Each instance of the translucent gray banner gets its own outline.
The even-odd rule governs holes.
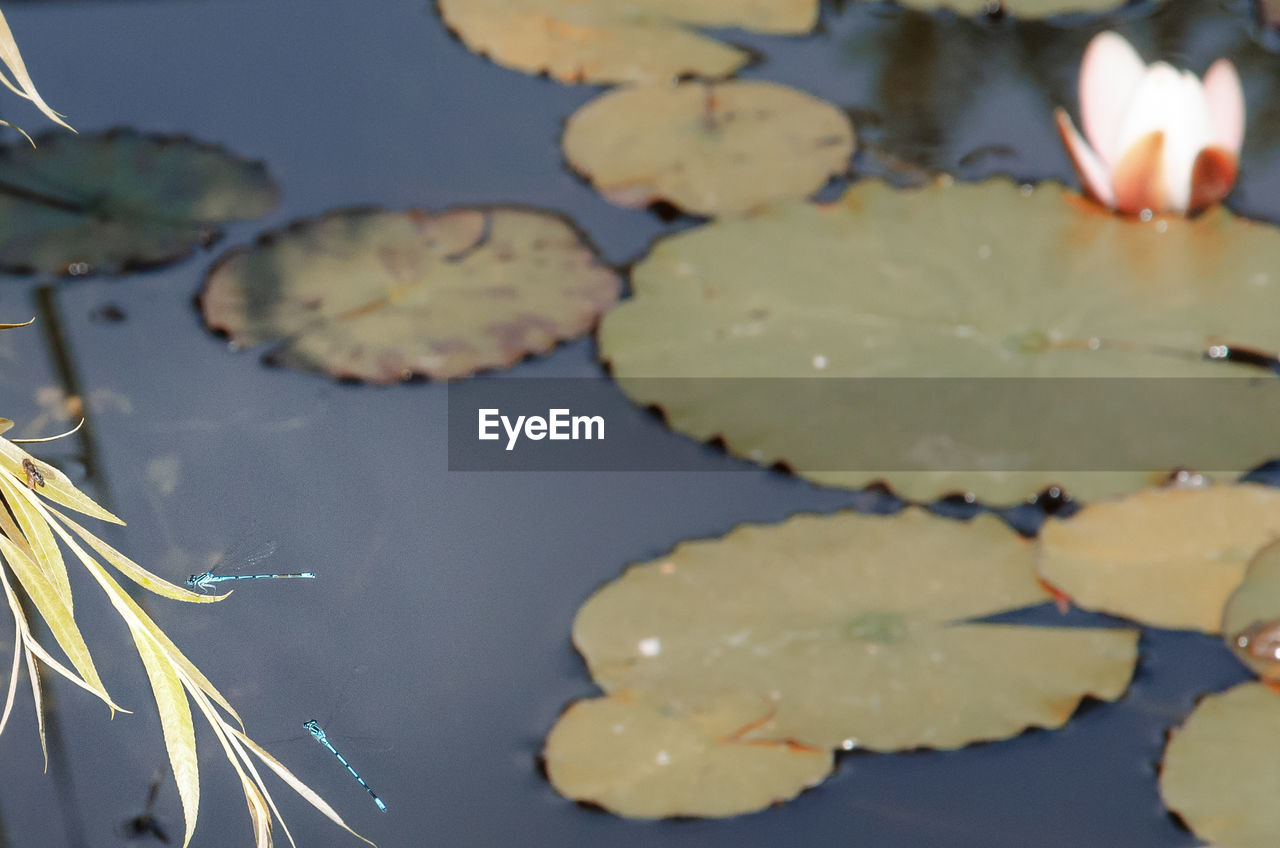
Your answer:
[[[1280,378],[1261,376],[1254,378],[1188,379],[745,379],[474,379],[449,386],[449,469],[456,471],[549,471],[734,470],[741,464],[714,460],[695,443],[671,433],[645,407],[655,405],[673,430],[700,441],[720,438],[732,453],[767,463],[781,461],[798,471],[1165,471],[1177,468],[1240,473],[1280,454]]]

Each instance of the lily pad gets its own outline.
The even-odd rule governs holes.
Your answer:
[[[1262,678],[1280,682],[1280,542],[1272,541],[1256,553],[1251,560],[1240,584],[1228,599],[1222,615],[1222,632],[1229,646],[1240,660]],[[1271,539],[1279,538],[1280,534],[1272,534]]]
[[[564,713],[548,737],[544,757],[549,778],[560,793],[572,799],[594,803],[620,815],[635,818],[659,818],[675,816],[724,817],[757,811],[790,798],[822,781],[833,769],[833,752],[788,742],[752,738],[752,730],[772,714],[771,704],[753,696],[727,696],[696,708],[643,693],[620,691],[608,697],[579,700]]]
[[[209,272],[200,301],[208,327],[226,333],[239,348],[271,343],[270,361],[289,367],[374,383],[390,383],[420,375],[441,380],[465,376],[484,369],[507,367],[528,355],[546,352],[559,342],[587,333],[619,296],[618,273],[605,266],[572,225],[556,214],[513,208],[467,208],[438,213],[415,210],[399,212],[362,208],[339,210],[261,237],[254,247],[229,251]]]
[[[1119,500],[1088,505],[1069,519],[1048,521],[1040,531],[1038,569],[1041,576],[1083,608],[1105,612],[1159,627],[1219,633],[1225,602],[1244,577],[1247,564],[1257,551],[1280,534],[1280,489],[1252,484],[1236,484],[1197,489],[1164,489],[1143,491]],[[1273,616],[1280,616],[1280,599],[1277,595]]]
[[[1023,21],[1069,14],[1098,13],[1117,10],[1125,4],[1125,0],[1008,0],[1004,2],[1000,0],[910,0],[903,5],[911,9],[925,10],[950,9],[960,15],[975,16],[994,13],[1015,15]]]
[[[1136,632],[973,623],[969,620],[1046,601],[1048,596],[1035,579],[1031,545],[989,514],[963,524],[911,508],[892,518],[845,513],[828,516],[798,516],[776,526],[741,526],[724,538],[680,544],[668,557],[632,567],[589,599],[576,617],[573,636],[597,683],[610,693],[626,689],[651,692],[694,708],[705,708],[721,697],[748,694],[769,700],[776,712],[752,731],[751,737],[819,747],[886,751],[920,747],[952,749],[978,741],[1008,738],[1031,726],[1059,727],[1086,695],[1115,700],[1126,688],[1136,661]]]
[[[854,148],[854,132],[847,116],[836,106],[784,85],[755,81],[624,88],[603,95],[580,108],[568,121],[562,144],[569,163],[613,203],[640,208],[662,199],[692,213],[708,215],[748,211],[771,202],[806,197],[822,187],[831,176],[845,172]]]
[[[1166,748],[1159,787],[1166,806],[1180,817],[1197,836],[1222,848],[1273,848],[1280,828],[1280,769],[1275,768],[1280,756],[1280,695],[1263,683],[1244,683],[1225,692],[1204,697],[1181,727],[1173,733]]]
[[[858,488],[881,478],[908,499],[930,500],[951,492],[970,492],[988,503],[1011,503],[1055,483],[1082,500],[1126,492],[1154,483],[1168,472],[1105,464],[1062,469],[1055,443],[1037,436],[1045,423],[1025,401],[968,415],[924,417],[929,432],[883,427],[883,438],[907,438],[925,461],[892,472],[845,464],[852,439],[840,384],[870,386],[872,378],[1079,378],[1252,377],[1256,369],[1206,358],[1206,350],[1224,341],[1265,351],[1280,349],[1280,281],[1271,269],[1280,264],[1280,231],[1215,210],[1196,219],[1127,220],[1110,214],[1052,183],[1025,190],[1008,181],[972,185],[941,182],[917,191],[897,191],[876,181],[856,184],[837,203],[784,203],[745,218],[725,218],[660,241],[632,273],[633,296],[601,322],[600,351],[624,391],[639,404],[660,406],[672,428],[700,439],[720,438],[732,453],[766,464],[783,463],[818,483]],[[1205,414],[1193,418],[1185,443],[1221,446],[1223,461],[1245,470],[1268,457],[1252,455],[1270,438],[1268,416]],[[1038,392],[1075,390],[1082,401],[1072,408],[1083,419],[1124,423],[1135,409],[1134,391],[1102,391],[1104,381],[1062,380],[1030,384]],[[987,453],[975,449],[968,466],[927,465],[933,443],[948,438],[956,422],[995,446]],[[1119,429],[1104,447],[1121,460],[1146,449],[1152,434]],[[776,386],[812,392],[781,403]],[[934,404],[930,391],[904,403]],[[1183,461],[1207,470],[1229,467]]]
[[[221,223],[263,216],[277,204],[278,189],[261,162],[242,159],[221,148],[185,137],[144,134],[127,128],[102,133],[77,135],[58,133],[41,136],[35,148],[24,142],[0,148],[0,269],[8,273],[39,273],[73,275],[120,272],[176,262],[198,246],[207,247],[222,235]]]
[[[750,61],[751,53],[697,33],[695,27],[734,27],[766,33],[801,34],[809,31],[817,24],[818,0],[629,0],[625,3],[612,0],[438,0],[444,21],[472,51],[486,55],[501,65],[531,74],[545,73],[562,82],[606,83],[672,80],[681,75],[726,77]]]

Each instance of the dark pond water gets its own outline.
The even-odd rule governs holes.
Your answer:
[[[1189,711],[1197,694],[1226,687],[1245,675],[1213,639],[1149,631],[1135,685],[1122,703],[1089,707],[1064,730],[948,753],[849,756],[823,786],[776,810],[728,821],[633,823],[578,807],[554,794],[536,767],[542,739],[568,701],[594,691],[567,635],[577,606],[629,562],[657,556],[681,539],[722,534],[738,523],[878,503],[869,495],[825,490],[768,471],[710,472],[738,464],[707,450],[704,473],[460,474],[445,471],[446,388],[421,384],[375,390],[267,368],[204,332],[190,302],[216,253],[291,220],[343,205],[431,206],[512,201],[570,214],[614,263],[634,261],[658,235],[690,224],[611,207],[562,167],[557,141],[563,119],[595,93],[505,71],[463,50],[423,0],[203,0],[4,4],[42,93],[82,131],[118,125],[188,134],[264,160],[283,188],[283,203],[265,219],[233,226],[221,246],[168,269],[114,280],[3,280],[0,315],[19,321],[39,311],[43,328],[0,334],[7,418],[35,420],[40,388],[68,384],[91,400],[91,441],[43,450],[130,524],[107,540],[175,580],[191,574],[190,561],[234,545],[277,539],[276,569],[318,571],[318,581],[258,581],[213,608],[147,600],[151,613],[242,711],[255,738],[301,740],[269,746],[378,845],[719,846],[826,845],[1074,848],[1079,845],[1182,846],[1196,843],[1161,808],[1154,776],[1165,732]],[[1247,10],[1233,7],[1127,8],[1110,18],[1031,26],[918,15],[876,3],[827,10],[823,34],[795,39],[730,34],[768,57],[745,74],[784,81],[855,109],[870,144],[903,160],[977,178],[993,172],[1071,179],[1048,117],[1055,102],[1073,102],[1074,64],[1089,34],[1110,24],[1200,71],[1221,51],[1239,58],[1255,123],[1233,206],[1255,216],[1279,217],[1273,55],[1254,45]],[[110,692],[135,714],[110,721],[98,702],[55,680],[49,688],[52,760],[44,775],[28,699],[1,740],[0,845],[69,847],[125,845],[121,825],[146,809],[148,788],[166,755],[141,668],[123,627],[86,579],[78,581],[78,604]],[[203,796],[195,848],[252,844],[242,796],[210,733],[201,731]],[[384,816],[299,724],[327,716],[333,739],[375,735],[384,743],[339,745],[390,807]],[[271,784],[300,845],[356,845],[277,782]],[[517,368],[516,375],[599,376],[589,339]],[[166,784],[150,812],[175,841],[182,831],[176,792]],[[40,120],[5,96],[6,117],[33,128]],[[860,152],[857,166],[876,171],[889,159]],[[125,314],[122,322],[94,320],[109,305]],[[679,441],[653,422],[652,439]]]

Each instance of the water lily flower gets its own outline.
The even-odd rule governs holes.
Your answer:
[[[1083,139],[1064,109],[1056,109],[1057,126],[1085,188],[1098,202],[1125,214],[1195,212],[1219,201],[1229,193],[1236,177],[1245,124],[1245,106],[1239,77],[1232,62],[1222,58],[1213,63],[1202,80],[1161,61],[1146,66],[1132,46],[1115,32],[1102,32],[1088,44],[1081,65],[1079,91]]]

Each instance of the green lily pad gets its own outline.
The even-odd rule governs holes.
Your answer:
[[[288,367],[373,383],[390,383],[421,375],[438,380],[465,376],[484,369],[506,367],[531,354],[545,353],[561,341],[589,332],[601,314],[616,302],[621,284],[616,272],[605,266],[572,225],[556,214],[512,208],[469,208],[437,213],[415,210],[399,212],[362,208],[339,210],[262,237],[253,247],[229,251],[209,272],[200,302],[208,327],[226,333],[237,347],[271,344],[270,361]]]
[[[1247,563],[1259,549],[1280,534],[1280,489],[1250,483],[1195,489],[1164,489],[1143,491],[1116,501],[1090,504],[1069,519],[1047,521],[1039,536],[1038,570],[1042,578],[1065,593],[1081,608],[1102,611],[1159,627],[1219,633],[1225,602],[1244,577]],[[1280,616],[1280,598],[1277,594],[1273,616]]]
[[[1197,836],[1222,848],[1273,848],[1280,828],[1280,805],[1275,804],[1280,790],[1280,769],[1275,768],[1280,756],[1280,694],[1261,683],[1245,683],[1219,694],[1205,696],[1167,744],[1160,780],[1160,792],[1167,807],[1179,816]]]
[[[570,706],[548,736],[544,757],[549,779],[563,796],[597,804],[619,815],[635,818],[659,818],[675,816],[724,817],[757,811],[791,798],[822,781],[833,769],[833,752],[788,742],[753,738],[753,730],[773,714],[769,702],[750,696],[726,696],[696,708],[639,692],[621,691],[604,698],[584,699]]]
[[[977,741],[1008,738],[1031,726],[1057,727],[1065,723],[1085,695],[1114,700],[1125,690],[1136,661],[1137,632],[967,623],[973,619],[1042,602],[1049,597],[1035,578],[1031,545],[988,514],[963,524],[913,508],[890,518],[846,513],[827,516],[798,516],[776,526],[741,526],[722,539],[684,543],[660,560],[635,566],[592,596],[577,614],[572,635],[596,682],[607,692],[635,689],[698,708],[730,695],[752,695],[771,701],[776,713],[752,732],[752,738],[792,741],[815,747],[886,751],[920,747],[952,749]]]
[[[1123,0],[1006,0],[1002,2],[998,0],[911,0],[903,5],[911,9],[925,10],[950,9],[960,15],[976,16],[997,11],[1014,15],[1023,20],[1082,13],[1098,13],[1117,10],[1124,5]],[[1159,3],[1163,0],[1152,0]]]
[[[443,19],[470,50],[487,56],[502,66],[532,74],[545,73],[562,82],[610,83],[672,80],[683,75],[717,78],[729,75],[750,61],[751,53],[697,33],[695,27],[734,27],[768,33],[805,34],[817,24],[818,0],[629,0],[625,3],[612,0],[437,0]]]
[[[786,86],[767,82],[725,82],[625,88],[609,92],[583,106],[568,120],[562,144],[570,165],[590,180],[612,203],[641,208],[662,199],[695,214],[710,215],[748,211],[771,202],[806,197],[822,187],[831,176],[845,172],[854,148],[854,132],[847,116],[838,107]]]
[[[1111,215],[1052,183],[1026,190],[1003,180],[974,185],[941,182],[918,191],[896,191],[878,182],[857,183],[835,204],[786,203],[743,218],[724,218],[660,241],[633,270],[633,297],[604,318],[599,335],[601,355],[626,393],[636,402],[661,408],[672,428],[700,439],[720,438],[732,453],[766,464],[783,463],[818,483],[859,488],[881,478],[908,499],[929,500],[951,492],[970,492],[986,502],[1008,503],[1057,483],[1080,500],[1127,492],[1156,482],[1170,470],[1132,470],[1110,464],[1059,470],[1055,443],[1037,436],[1044,423],[1026,403],[971,412],[952,417],[995,447],[973,451],[970,465],[929,466],[930,449],[951,433],[946,416],[924,417],[937,432],[883,428],[883,438],[914,438],[924,460],[893,472],[846,465],[851,439],[841,385],[871,386],[871,378],[1076,378],[1253,377],[1251,367],[1205,359],[1208,348],[1225,341],[1262,350],[1280,350],[1280,281],[1271,269],[1280,265],[1280,231],[1216,209],[1196,219],[1130,220]],[[1268,416],[1195,416],[1185,444],[1219,444],[1226,460],[1245,470],[1268,457],[1252,455],[1271,437]],[[1134,393],[1112,390],[1097,401],[1083,394],[1074,412],[1085,418],[1124,423],[1134,409]],[[1145,449],[1151,434],[1119,428],[1105,447],[1122,460]],[[808,387],[812,395],[781,402],[766,378],[794,393]],[[934,403],[922,394],[903,403]]]
[[[1270,543],[1260,549],[1251,559],[1240,584],[1231,595],[1223,609],[1221,630],[1229,646],[1240,660],[1262,678],[1280,682],[1280,542],[1272,541],[1280,537],[1280,533],[1273,532],[1268,539]]]
[[[42,135],[34,148],[25,141],[0,149],[0,269],[8,273],[41,273],[77,276],[92,273],[117,273],[138,268],[154,267],[178,261],[198,246],[207,247],[222,235],[221,223],[263,216],[277,204],[278,189],[261,162],[240,159],[222,148],[183,137],[143,134],[127,128],[102,133],[77,135],[62,133]]]

